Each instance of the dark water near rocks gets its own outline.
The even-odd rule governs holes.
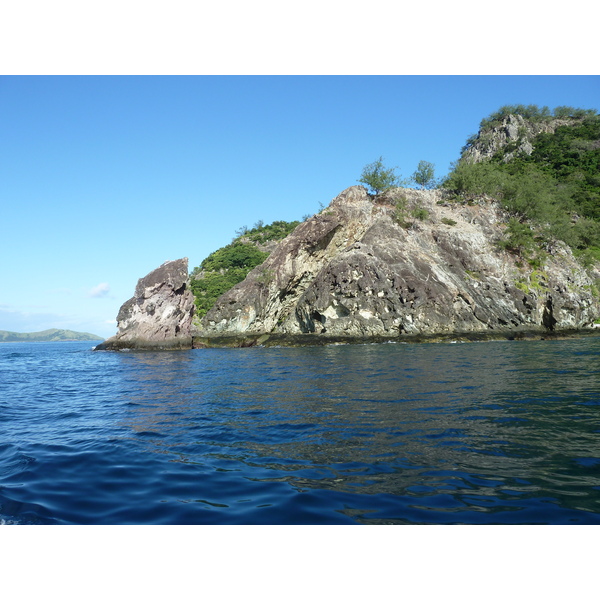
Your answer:
[[[10,524],[600,524],[600,337],[557,341],[497,342],[462,344],[395,344],[301,348],[263,348],[130,353],[92,352],[90,342],[0,344],[0,522]]]

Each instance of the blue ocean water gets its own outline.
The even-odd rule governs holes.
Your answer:
[[[218,349],[171,352],[93,352],[91,342],[0,343],[0,523],[11,524],[600,524],[600,337],[549,341],[419,344],[344,345],[326,347]]]

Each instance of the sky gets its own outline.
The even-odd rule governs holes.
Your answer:
[[[216,249],[230,242],[240,226],[252,227],[257,221],[299,220],[320,210],[345,188],[357,184],[364,166],[381,157],[403,177],[411,176],[421,159],[434,163],[437,176],[445,176],[467,138],[478,130],[479,121],[504,104],[566,105],[600,109],[600,78],[596,76],[324,76],[200,76],[8,76],[0,76],[0,205],[1,211],[0,330],[31,332],[55,327],[90,332],[105,337],[116,333],[116,316],[121,304],[132,296],[137,280],[166,261],[188,256],[190,270]]]

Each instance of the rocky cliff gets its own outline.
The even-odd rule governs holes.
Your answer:
[[[476,136],[473,136],[463,150],[461,158],[469,162],[480,162],[490,159],[501,149],[505,151],[503,159],[506,163],[518,153],[531,154],[534,148],[533,143],[535,137],[541,133],[554,133],[557,128],[563,126],[574,126],[580,124],[582,120],[578,118],[557,118],[535,121],[529,120],[517,114],[508,114],[499,123],[481,129]],[[511,149],[507,152],[507,147]]]
[[[490,332],[508,336],[517,331],[542,332],[587,328],[600,316],[600,306],[594,294],[595,282],[561,242],[549,246],[544,264],[535,268],[496,244],[503,239],[507,217],[492,199],[473,205],[449,203],[440,190],[395,189],[373,199],[362,186],[352,186],[335,198],[326,210],[303,223],[274,250],[264,263],[250,272],[246,279],[221,297],[192,333],[198,346],[209,345],[227,336],[245,343],[253,340],[266,341],[271,336],[312,336],[335,339],[398,339],[418,335]],[[398,219],[396,204],[400,196],[406,215],[415,214],[420,218]]]
[[[192,348],[191,326],[194,310],[194,297],[188,286],[188,258],[168,261],[138,281],[134,296],[123,304],[117,316],[118,333],[95,348],[98,350],[149,349],[188,349]]]
[[[194,298],[190,288],[187,259],[168,262],[138,281],[134,296],[121,307],[118,317],[118,334],[96,348],[101,349],[184,349],[224,345],[242,346],[264,343],[322,343],[344,341],[423,339],[423,336],[512,337],[519,335],[590,329],[600,315],[598,296],[600,271],[587,271],[576,261],[568,247],[559,241],[546,246],[544,258],[534,267],[518,255],[501,248],[508,217],[494,200],[485,197],[474,203],[455,203],[441,190],[393,189],[373,198],[363,186],[351,186],[334,199],[326,209],[301,224],[274,248],[266,261],[250,272],[246,279],[221,296],[204,317],[194,321]]]
[[[134,296],[119,310],[117,335],[100,345],[100,349],[150,348],[165,349],[228,345],[328,343],[342,341],[423,339],[429,336],[465,336],[471,339],[557,334],[574,330],[590,332],[600,317],[600,270],[578,263],[566,243],[543,241],[545,222],[525,219],[522,206],[520,223],[506,213],[499,202],[478,192],[454,197],[449,191],[392,188],[373,197],[363,186],[351,186],[333,199],[327,208],[300,224],[281,241],[269,240],[274,226],[259,227],[238,238],[235,244],[214,252],[189,278],[187,258],[166,263],[139,281]],[[532,145],[564,125],[583,125],[586,117],[575,111],[572,117],[525,119],[518,114],[495,115],[483,121],[481,132],[469,139],[459,162],[472,167],[495,156],[503,161],[518,161],[525,155],[536,156]],[[577,248],[598,247],[594,237],[596,191],[591,150],[597,149],[597,130],[588,125],[574,130],[581,139],[562,142],[586,163],[567,183],[586,180],[579,189],[583,219],[566,203],[564,211],[578,227],[571,238],[584,240]],[[541,194],[563,185],[563,180],[547,176]],[[527,234],[530,245],[514,243],[514,231]],[[523,193],[536,195],[541,175]],[[588,265],[598,258],[593,253],[588,255]],[[246,277],[216,299],[219,293]],[[266,260],[245,274],[268,254]]]

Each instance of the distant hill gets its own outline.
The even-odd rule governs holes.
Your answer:
[[[105,338],[89,333],[53,328],[39,332],[24,333],[20,333],[0,330],[0,342],[28,342],[51,341],[99,341]]]

